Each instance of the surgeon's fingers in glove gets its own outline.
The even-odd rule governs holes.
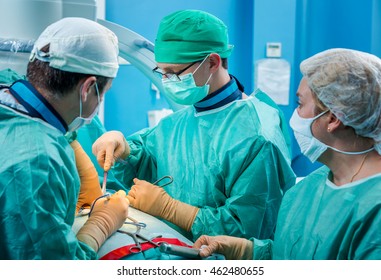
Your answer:
[[[121,132],[117,131],[110,131],[105,133],[97,139],[94,143],[92,147],[92,152],[97,158],[98,164],[107,172],[115,162],[115,160],[120,158],[125,159],[130,153],[130,148],[125,138]]]
[[[222,236],[213,236],[201,235],[196,241],[193,246],[194,248],[201,249],[199,253],[201,257],[207,257],[214,253],[219,253],[224,255],[226,259],[231,260],[248,260],[252,259],[253,255],[253,242],[247,239],[228,236],[220,235]]]
[[[132,186],[127,196],[132,206],[137,209],[155,216],[159,216],[161,217],[164,209],[163,209],[166,205],[172,198],[167,194],[163,188],[157,186],[150,183],[146,181],[135,178],[134,181],[135,185]]]
[[[215,237],[204,235],[203,235],[199,237],[194,244],[193,247],[197,249],[200,249],[200,253],[199,253],[201,257],[208,257],[214,253],[221,253],[219,250],[219,244],[218,242],[214,242],[215,238]]]
[[[121,224],[122,225],[124,221],[127,217],[128,215],[128,211],[129,201],[130,200],[126,199],[126,195],[125,191],[121,190],[120,190],[108,197],[104,197],[96,201],[96,202],[93,207],[90,217],[99,213],[108,213],[106,214],[110,216],[114,214],[116,218]],[[119,219],[119,215],[126,216],[122,219]]]
[[[122,226],[128,215],[128,210],[129,202],[124,191],[120,190],[108,198],[104,197],[96,201],[93,207],[91,214],[89,218],[77,234],[77,238],[91,247],[97,252],[99,248],[109,236]]]
[[[127,196],[130,201],[132,206],[149,214],[160,217],[174,224],[187,231],[190,231],[196,216],[199,210],[199,208],[182,202],[173,198],[162,188],[145,181],[135,178],[134,181],[135,185],[131,189]]]

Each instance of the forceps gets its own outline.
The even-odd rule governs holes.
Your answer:
[[[172,183],[173,181],[173,177],[168,175],[164,176],[153,183],[151,184],[159,186],[160,187],[164,187]],[[170,180],[166,183],[162,185],[157,185],[162,181],[166,179]]]
[[[134,241],[136,245],[129,248],[130,253],[138,253],[142,252],[142,248],[141,244],[147,242],[155,246],[155,247],[159,247],[161,243],[157,243],[153,241],[152,240],[152,239],[146,237],[140,234],[141,227],[139,226],[137,226],[137,230],[133,233],[127,231],[121,230],[117,230],[118,232],[127,234],[128,235],[133,238]],[[139,239],[143,240],[143,242],[140,242]]]

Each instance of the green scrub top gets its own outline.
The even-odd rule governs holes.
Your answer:
[[[190,239],[194,240],[203,234],[213,235],[222,234],[244,237],[273,238],[278,211],[283,193],[295,183],[295,176],[290,166],[289,152],[281,130],[278,111],[253,96],[243,100],[235,101],[222,107],[197,114],[193,106],[182,109],[162,119],[156,127],[144,130],[127,137],[131,150],[131,155],[126,159],[127,165],[117,164],[114,169],[116,178],[131,187],[133,177],[153,182],[165,175],[172,175],[175,182],[165,187],[166,192],[175,199],[200,208],[191,229],[191,235],[180,230],[176,226],[172,226]]]
[[[381,259],[381,174],[379,174],[337,187],[329,180],[330,172],[325,165],[302,180],[285,194],[279,213],[277,227],[274,242],[267,240],[254,240],[254,259],[269,259],[324,260],[360,260]]]
[[[34,119],[13,110],[0,104],[0,157],[0,230],[1,234],[0,245],[0,259],[97,259],[97,254],[90,247],[83,243],[79,242],[71,228],[74,221],[75,209],[79,191],[79,178],[76,168],[73,150],[62,133],[55,128],[39,119]]]

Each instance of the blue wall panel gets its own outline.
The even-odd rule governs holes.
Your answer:
[[[119,67],[118,76],[113,82],[112,88],[107,93],[105,99],[105,128],[108,130],[117,130],[122,131],[125,135],[129,135],[138,130],[148,126],[148,117],[147,112],[150,110],[159,110],[163,108],[168,108],[168,105],[164,98],[156,99],[156,92],[150,89],[151,85],[149,81],[138,69],[131,65],[123,65]]]
[[[379,57],[381,57],[381,28],[381,0],[373,0],[372,13],[372,30],[371,43],[371,52]]]

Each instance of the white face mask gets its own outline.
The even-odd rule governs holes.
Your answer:
[[[298,113],[296,109],[295,109],[293,114],[290,120],[290,125],[294,132],[295,137],[300,147],[301,151],[312,163],[316,161],[320,156],[328,148],[325,144],[321,142],[312,135],[311,128],[312,124],[316,119],[320,117],[328,111],[323,112],[320,114],[312,118],[301,118]]]
[[[96,82],[95,84],[95,88],[97,93],[98,103],[92,114],[88,117],[87,118],[83,117],[82,116],[82,94],[80,94],[80,113],[79,117],[76,117],[68,126],[68,132],[72,132],[75,131],[84,125],[89,124],[96,115],[98,113],[100,102],[100,97],[98,87]]]
[[[301,118],[298,113],[296,108],[290,120],[290,125],[294,132],[294,134],[302,153],[313,163],[329,148],[337,152],[345,154],[354,155],[363,154],[371,151],[375,148],[373,147],[370,149],[364,151],[356,152],[346,152],[327,145],[323,143],[313,136],[311,128],[313,122],[317,119],[329,111],[327,110],[312,118]]]

